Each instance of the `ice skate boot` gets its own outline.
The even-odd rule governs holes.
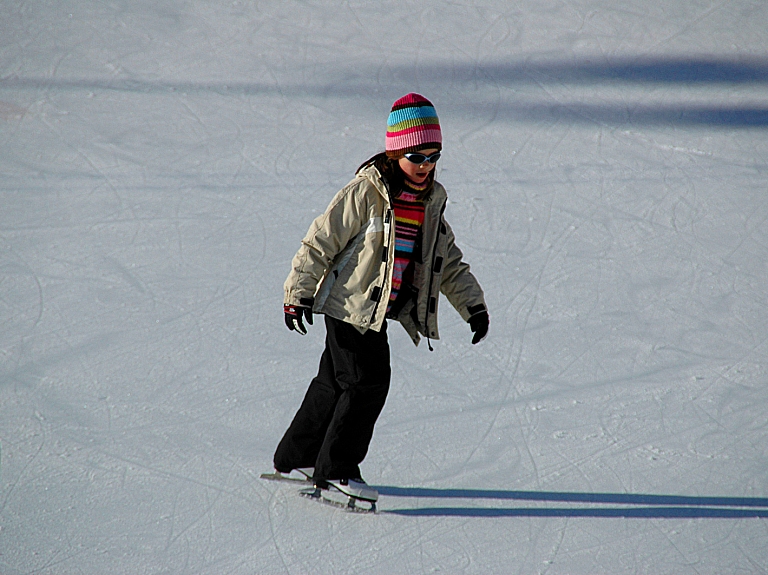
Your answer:
[[[367,485],[362,478],[351,479],[328,480],[328,483],[331,487],[348,496],[360,500],[372,502],[377,502],[379,494],[377,490]]]

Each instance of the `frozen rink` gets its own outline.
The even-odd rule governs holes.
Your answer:
[[[0,7],[0,567],[1,575],[198,574],[764,574],[768,572],[768,6],[764,0],[618,0],[443,2],[132,0],[6,0]],[[472,347],[470,329],[443,298],[440,315],[441,340],[415,348],[401,327],[390,324],[393,371],[391,391],[362,471],[382,493],[377,516],[359,516],[303,500],[292,486],[258,480],[316,371],[325,338],[321,321],[303,339],[282,324],[282,287],[293,255],[311,221],[364,160],[382,149],[391,102],[413,90],[435,102],[445,141],[437,176],[449,192],[448,220],[488,299],[492,328],[485,342]]]

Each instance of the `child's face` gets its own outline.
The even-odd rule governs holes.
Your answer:
[[[404,157],[398,160],[401,169],[407,177],[408,179],[417,184],[423,183],[427,178],[429,174],[434,168],[435,164],[427,162],[420,164],[416,164]],[[419,150],[418,152],[423,154],[429,156],[438,151],[437,147]]]

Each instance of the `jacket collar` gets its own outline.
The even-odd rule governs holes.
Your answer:
[[[384,198],[391,204],[389,192],[387,186],[384,182],[382,176],[377,168],[372,163],[359,171],[358,176],[364,177],[369,180]],[[435,204],[442,205],[447,199],[447,193],[444,188],[439,182],[435,181],[434,188],[426,201],[427,204]]]
[[[369,164],[358,172],[358,176],[368,179],[385,199],[389,202],[390,198],[388,189],[379,170],[372,164]]]

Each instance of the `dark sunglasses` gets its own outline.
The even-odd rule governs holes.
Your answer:
[[[441,156],[441,152],[436,152],[429,156],[419,153],[408,153],[404,154],[404,157],[414,164],[422,164],[428,162],[434,164],[439,160]]]

